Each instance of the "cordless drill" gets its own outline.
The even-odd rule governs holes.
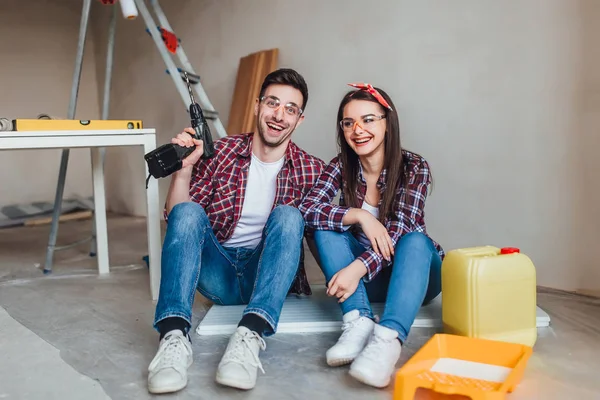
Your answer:
[[[195,146],[191,147],[186,147],[170,143],[163,145],[156,149],[146,154],[144,157],[148,165],[150,175],[158,179],[169,175],[181,169],[183,160],[195,150]],[[188,72],[184,72],[185,78],[190,96],[191,100],[189,111],[191,119],[191,124],[195,131],[194,138],[203,142],[203,151],[202,158],[207,159],[213,157],[215,151],[211,133],[208,124],[198,103],[195,101],[187,73]]]

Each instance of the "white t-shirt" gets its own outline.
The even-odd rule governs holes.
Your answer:
[[[227,247],[240,247],[255,248],[261,240],[264,226],[271,212],[275,198],[276,190],[276,182],[277,176],[284,162],[284,157],[275,162],[267,163],[263,162],[252,153],[252,157],[249,169],[243,206],[241,216],[230,239],[222,244]]]

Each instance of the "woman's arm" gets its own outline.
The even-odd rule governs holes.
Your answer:
[[[387,225],[388,232],[394,248],[403,235],[412,231],[421,231],[419,221],[423,219],[425,203],[431,180],[430,170],[427,161],[421,158],[415,162],[410,173],[406,187],[397,191],[394,209],[394,215]],[[358,257],[365,265],[368,271],[366,280],[370,281],[380,272],[383,267],[388,265],[388,262],[379,254],[372,249],[368,249]]]
[[[364,218],[368,217],[370,215],[368,211],[363,209],[355,208],[350,208],[344,217],[342,221],[343,225],[348,226],[346,225],[362,224]]]
[[[328,230],[343,231],[345,225],[349,225],[348,221],[357,217],[355,212],[349,213],[350,208],[333,204],[332,201],[337,194],[341,186],[342,178],[342,173],[338,157],[334,157],[329,163],[315,183],[311,190],[307,193],[299,207],[299,209],[305,220],[307,227],[317,230]]]

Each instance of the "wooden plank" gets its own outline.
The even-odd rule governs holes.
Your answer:
[[[260,88],[265,77],[277,68],[278,60],[278,48],[265,50],[252,53],[240,59],[234,92],[231,105],[227,130],[228,135],[232,135],[251,132],[255,131],[256,125],[256,117],[254,113],[255,103],[260,91]]]
[[[62,215],[58,218],[60,222],[72,220],[78,220],[91,218],[93,214],[89,209],[85,211],[75,212],[67,214]],[[50,216],[48,217],[38,218],[25,221],[23,226],[33,226],[49,224],[52,222],[52,217]]]

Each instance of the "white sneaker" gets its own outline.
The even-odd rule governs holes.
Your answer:
[[[354,310],[347,313],[343,316],[342,334],[335,345],[326,352],[326,358],[328,366],[339,366],[351,363],[363,349],[372,333],[375,322],[369,318],[360,316],[358,310]]]
[[[223,385],[241,389],[252,389],[255,385],[257,377],[257,367],[264,373],[265,372],[259,359],[259,349],[265,350],[266,344],[259,334],[241,325],[231,337],[224,354],[218,366],[216,377],[216,381]]]
[[[160,342],[158,351],[148,368],[148,390],[152,393],[165,393],[174,392],[183,389],[187,384],[187,369],[191,366],[193,359],[191,344],[188,338],[179,330],[173,330],[165,335]]]
[[[401,348],[397,332],[386,327],[376,324],[368,344],[351,365],[349,374],[356,379],[368,385],[380,388],[388,386],[389,384],[397,362],[400,358]]]

